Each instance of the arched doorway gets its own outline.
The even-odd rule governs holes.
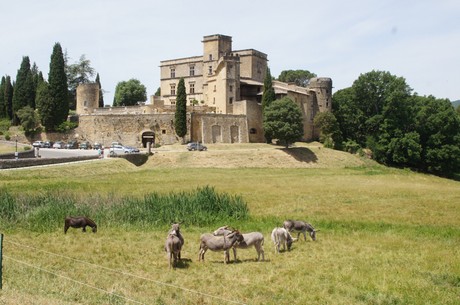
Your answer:
[[[153,147],[155,142],[155,133],[152,131],[147,131],[143,132],[141,137],[142,139],[142,145],[145,149],[147,147],[148,143],[151,143],[151,147]]]
[[[221,126],[217,125],[213,125],[212,128],[212,143],[221,143],[222,141]]]
[[[232,126],[230,127],[231,137],[231,143],[239,143],[239,126]]]

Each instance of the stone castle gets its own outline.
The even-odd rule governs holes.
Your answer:
[[[210,35],[203,38],[203,55],[160,61],[161,97],[151,97],[150,103],[124,107],[98,107],[99,89],[98,84],[84,84],[77,87],[77,114],[79,118],[78,137],[93,142],[101,142],[107,146],[113,141],[119,141],[127,145],[144,146],[153,139],[159,144],[170,144],[182,141],[176,135],[174,129],[174,116],[177,85],[181,77],[185,81],[187,97],[187,122],[188,132],[184,141],[197,141],[205,143],[235,143],[264,142],[262,123],[261,98],[263,91],[263,82],[267,68],[267,55],[254,49],[232,50],[232,37],[223,35]],[[304,134],[302,140],[307,141],[317,138],[320,132],[313,127],[313,120],[317,112],[331,111],[332,103],[332,80],[328,78],[313,78],[307,87],[299,87],[294,84],[272,81],[277,99],[287,96],[300,106],[303,116]]]

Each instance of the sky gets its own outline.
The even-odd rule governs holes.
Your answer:
[[[278,77],[282,70],[307,70],[320,76],[333,78],[334,91],[350,87],[360,75],[374,70],[387,71],[396,76],[404,78],[415,94],[460,100],[460,1],[456,0],[379,0],[318,1],[302,0],[273,1],[267,0],[235,0],[231,1],[203,0],[188,1],[184,0],[81,0],[77,1],[55,0],[0,0],[0,42],[0,76],[9,75],[14,81],[23,56],[29,56],[31,63],[35,62],[46,78],[49,71],[50,58],[54,44],[58,41],[69,57],[69,64],[76,63],[82,54],[91,61],[91,65],[100,76],[105,104],[112,104],[116,86],[120,82],[135,78],[147,87],[147,96],[153,95],[160,84],[160,60],[203,55],[202,36],[217,34],[232,36],[233,50],[254,49],[267,54],[272,76]]]

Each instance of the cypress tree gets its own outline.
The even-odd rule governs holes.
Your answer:
[[[54,119],[53,108],[52,110],[53,104],[49,102],[52,98],[50,92],[49,84],[45,81],[42,81],[38,86],[36,96],[36,103],[37,109],[40,115],[41,124],[46,128],[44,129],[51,130],[54,126],[55,121]]]
[[[0,118],[4,118],[7,117],[6,109],[5,96],[6,79],[4,75],[1,79],[0,86]]]
[[[11,120],[13,119],[13,105],[12,100],[13,102],[13,97],[14,89],[11,83],[11,78],[7,74],[5,82],[4,97],[5,102],[6,110],[7,117]]]
[[[187,131],[186,116],[186,94],[185,83],[183,78],[182,77],[179,81],[177,89],[176,101],[175,122],[175,129],[177,136],[181,137],[182,138],[186,135]]]
[[[30,61],[28,56],[24,56],[21,65],[20,69],[18,71],[14,90],[12,103],[13,105],[13,122],[16,126],[19,122],[19,121],[15,113],[20,109],[28,105],[32,107],[35,102],[35,92],[33,83],[33,79],[30,66]]]
[[[103,93],[100,81],[99,73],[98,72],[95,80],[95,82],[98,84],[99,88],[99,102],[98,104],[100,108],[103,108],[104,106]]]
[[[265,123],[265,110],[276,98],[275,93],[272,82],[272,77],[270,71],[270,70],[267,66],[266,74],[264,80],[264,89],[262,97],[262,112],[264,120],[264,125]],[[265,135],[264,135],[267,143],[271,143],[273,138],[272,134],[269,130],[265,130]]]
[[[44,109],[49,109],[54,115],[54,124],[45,126],[48,129],[54,130],[57,127],[62,123],[66,121],[69,111],[68,88],[64,57],[60,43],[56,43],[53,48],[53,52],[51,56],[49,75],[48,79],[51,101],[50,99],[51,107],[44,107]]]

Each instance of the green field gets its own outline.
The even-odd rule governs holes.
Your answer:
[[[308,150],[315,155],[315,166],[294,168],[250,167],[250,163],[228,168],[193,167],[185,168],[189,159],[201,157],[217,162],[211,145],[209,153],[175,153],[175,167],[165,166],[155,155],[143,166],[137,167],[121,159],[100,160],[84,163],[7,171],[0,171],[0,189],[3,209],[0,228],[4,236],[3,289],[0,293],[0,304],[365,304],[460,304],[460,183],[438,177],[383,167],[347,154],[331,158],[336,152],[312,147]],[[195,190],[208,187],[220,195],[241,198],[249,209],[249,217],[220,219],[214,223],[202,224],[184,221],[181,228],[186,242],[182,254],[184,259],[177,269],[170,271],[163,247],[169,224],[164,221],[155,222],[147,215],[131,221],[126,215],[136,215],[132,202],[141,202],[140,207],[150,195],[192,197]],[[223,253],[206,252],[206,262],[198,262],[199,236],[225,224],[231,225],[244,232],[259,231],[265,235],[265,262],[257,262],[255,249],[239,250],[237,263],[223,265]],[[292,250],[275,255],[269,232],[288,218],[307,220],[320,231],[316,242],[300,240],[293,244]],[[98,225],[97,234],[72,229],[64,236],[62,214],[66,208],[92,213]],[[113,211],[124,205],[127,211],[118,224]],[[247,149],[247,160],[255,153],[250,149],[238,147],[240,154]],[[258,147],[258,151],[266,149],[267,160],[278,157],[269,155],[270,148]],[[137,215],[156,212],[140,210]]]

